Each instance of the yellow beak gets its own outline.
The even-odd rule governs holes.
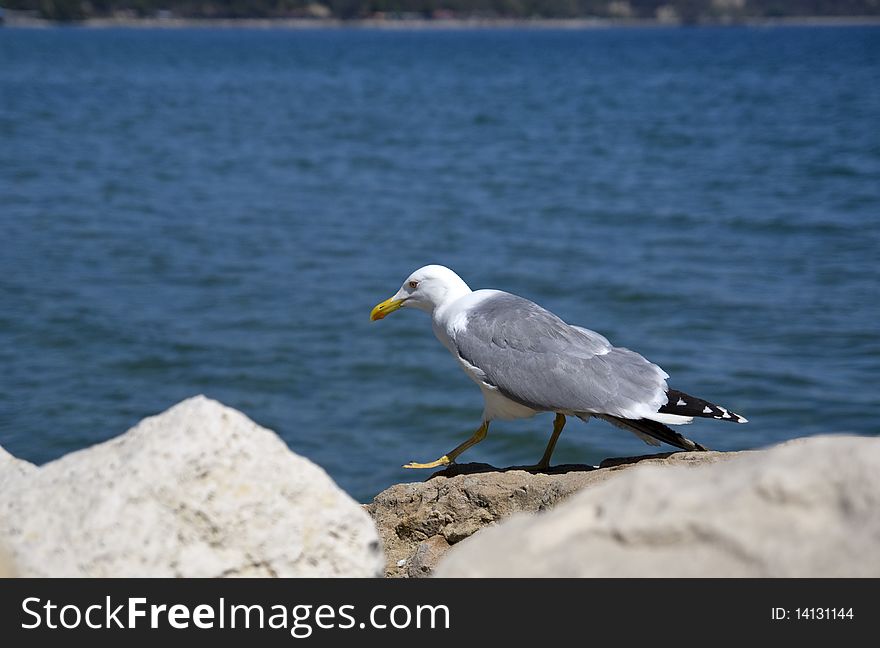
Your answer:
[[[392,297],[375,306],[372,310],[370,316],[371,321],[379,320],[385,317],[389,314],[399,309],[405,301],[404,299],[396,299]]]

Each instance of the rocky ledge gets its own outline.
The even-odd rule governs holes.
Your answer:
[[[458,464],[433,474],[425,482],[396,484],[379,494],[365,507],[377,524],[385,549],[385,577],[429,577],[437,564],[450,548],[484,528],[491,526],[515,513],[538,513],[548,510],[564,499],[584,489],[591,488],[637,465],[689,467],[716,463],[744,453],[705,452],[699,453],[676,452],[662,454],[610,459],[596,467],[585,465],[559,465],[544,473],[535,473],[516,467],[500,469],[487,464]]]
[[[396,485],[379,494],[367,508],[379,527],[386,550],[386,577],[499,577],[833,577],[880,576],[880,438],[839,435],[798,439],[764,450],[733,453],[677,453],[609,460],[598,466],[558,466],[550,475],[471,464],[436,473],[422,483]]]

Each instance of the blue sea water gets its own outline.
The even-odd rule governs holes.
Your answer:
[[[687,435],[715,449],[753,448],[798,436],[830,432],[880,433],[880,28],[767,28],[472,31],[67,30],[0,30],[0,446],[28,460],[44,462],[119,434],[139,420],[198,392],[217,398],[278,432],[293,449],[325,467],[341,486],[363,501],[394,482],[425,477],[399,468],[409,460],[433,460],[470,435],[481,419],[482,397],[433,336],[424,313],[402,311],[376,324],[368,321],[370,307],[394,293],[410,271],[429,262],[450,265],[474,287],[496,287],[534,299],[572,323],[593,328],[665,367],[674,386],[744,413],[748,426],[698,421]],[[537,461],[551,429],[551,416],[500,424],[462,459],[507,465]],[[561,437],[555,461],[596,463],[604,457],[649,452],[639,440],[602,422],[572,422]]]

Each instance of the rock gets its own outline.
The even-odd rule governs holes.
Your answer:
[[[120,437],[64,457],[11,481],[11,488],[0,492],[0,534],[21,576],[193,577],[242,576],[374,576],[382,573],[383,560],[375,527],[359,505],[337,487],[320,467],[290,451],[276,434],[259,426],[239,412],[204,397],[191,398],[157,416],[146,419]]]
[[[738,453],[703,452],[699,453],[678,452],[612,460],[610,467],[597,469],[591,466],[575,465],[556,466],[547,473],[536,474],[514,468],[501,470],[485,464],[456,464],[433,475],[426,482],[398,484],[380,493],[366,508],[377,524],[385,547],[386,561],[385,573],[387,577],[427,576],[447,549],[481,529],[515,513],[543,511],[583,488],[597,484],[626,470],[636,463],[670,466],[679,465],[693,466],[727,459]]]
[[[546,514],[520,515],[483,532],[452,549],[436,568],[437,577],[503,577],[831,577],[880,576],[880,438],[828,436],[801,439],[712,466],[698,466],[690,470],[673,466],[641,465],[605,482],[586,489]]]
[[[420,543],[408,565],[407,570],[407,575],[411,578],[425,577],[430,576],[439,560],[446,552],[451,547],[444,536],[438,534]]]
[[[32,473],[37,470],[37,466],[26,461],[16,458],[0,446],[0,493],[11,487],[14,482]]]

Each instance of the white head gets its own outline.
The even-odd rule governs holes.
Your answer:
[[[463,280],[449,268],[439,265],[427,265],[413,272],[403,283],[399,291],[392,297],[374,307],[371,313],[371,321],[381,319],[400,308],[416,308],[431,313],[438,307],[447,302],[468,294],[472,291]]]

